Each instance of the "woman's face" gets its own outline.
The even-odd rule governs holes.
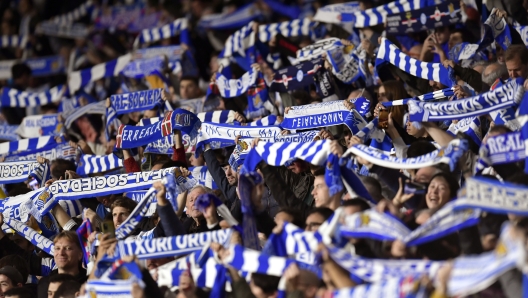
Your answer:
[[[450,188],[448,182],[442,177],[436,177],[430,182],[426,196],[426,204],[429,209],[443,206],[449,201],[451,196],[450,192]]]
[[[424,128],[418,129],[413,125],[412,126],[412,122],[408,121],[406,124],[406,130],[409,135],[416,137],[421,136],[423,133]]]
[[[385,92],[385,90],[384,86],[380,86],[378,90],[378,101],[381,103],[386,102],[390,101],[389,100]]]

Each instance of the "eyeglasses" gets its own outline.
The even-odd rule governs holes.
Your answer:
[[[306,224],[306,229],[308,230],[312,230],[312,228],[317,228],[321,226],[323,224],[321,223],[311,222]]]

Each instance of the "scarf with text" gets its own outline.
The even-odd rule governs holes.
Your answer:
[[[45,136],[41,137],[28,139],[23,139],[18,141],[1,143],[0,146],[0,154],[5,154],[24,151],[32,151],[44,149],[48,149],[55,148],[59,144],[56,139],[52,136]]]
[[[365,127],[366,123],[362,116],[355,110],[349,111],[344,105],[343,101],[332,101],[293,107],[284,115],[284,119],[280,125],[283,129],[288,129],[290,130],[316,128],[345,124],[354,134]]]
[[[69,160],[75,161],[77,154],[77,149],[72,147],[67,143],[60,143],[54,146],[53,145],[45,147],[38,149],[31,150],[18,153],[5,155],[5,161],[10,162],[33,161],[37,159],[37,156],[40,156],[52,161],[59,158]]]
[[[468,150],[469,146],[466,140],[456,139],[451,141],[446,148],[439,149],[421,156],[410,158],[400,158],[388,155],[361,144],[354,145],[345,152],[344,156],[351,154],[358,156],[374,164],[382,167],[396,169],[417,169],[441,163],[448,164],[452,172],[455,169],[459,158]]]
[[[116,139],[116,148],[120,148],[125,149],[134,148],[152,143],[167,136],[172,134],[173,130],[177,129],[189,135],[191,139],[195,138],[202,123],[201,122],[194,113],[181,109],[176,109],[176,110],[168,112],[165,116],[163,121],[146,126],[120,125]]]
[[[117,239],[122,240],[131,234],[131,232],[135,230],[140,221],[145,217],[148,212],[153,200],[155,200],[157,192],[155,188],[150,188],[147,193],[144,197],[136,206],[124,222],[123,222],[116,228],[115,233]]]
[[[382,38],[377,55],[375,65],[378,66],[387,62],[399,68],[403,71],[417,77],[428,80],[439,82],[446,86],[451,86],[454,84],[449,77],[447,69],[439,63],[433,63],[423,62],[413,58],[405,54],[387,39],[386,38]]]
[[[50,165],[46,162],[42,164],[39,163],[30,171],[29,176],[30,180],[32,178],[36,181],[39,188],[44,187],[45,183],[50,179],[51,179],[51,172]]]
[[[311,85],[315,83],[315,75],[320,68],[324,61],[320,58],[309,61],[307,61],[295,65],[280,69],[275,73],[272,81],[271,82],[269,90],[273,92],[279,92],[284,93],[290,91],[298,90]]]
[[[466,180],[465,188],[461,189],[458,194],[458,198],[455,205],[455,210],[471,208],[478,208],[487,212],[504,214],[511,213],[523,216],[528,215],[528,207],[527,188],[521,185],[496,181],[491,179],[480,177],[472,177]]]
[[[463,22],[463,13],[460,7],[460,2],[456,1],[446,1],[438,5],[425,7],[420,9],[394,14],[390,14],[386,16],[386,20],[387,24],[386,31],[387,34],[406,34],[416,32],[426,31],[433,28],[448,26],[458,23]]]
[[[503,134],[487,138],[486,143],[480,147],[479,154],[479,158],[476,165],[476,172],[481,173],[486,168],[494,165],[498,165],[517,162],[526,159],[525,149],[525,145],[522,139],[521,132],[513,132],[511,133]]]
[[[123,160],[118,158],[117,156],[112,153],[112,154],[101,156],[83,154],[80,159],[78,163],[76,172],[81,176],[85,176],[91,174],[106,172],[118,168],[123,167]]]
[[[163,56],[158,56],[150,58],[142,59],[135,59],[129,62],[123,69],[120,73],[124,77],[136,79],[141,79],[148,76],[155,75],[159,76],[162,80],[166,81],[166,77],[164,76],[164,72],[168,67],[168,59]]]
[[[205,145],[209,144],[212,149],[218,149],[235,145],[234,141],[237,136],[249,138],[264,137],[275,137],[280,135],[281,129],[277,126],[265,126],[261,127],[257,126],[237,126],[225,124],[206,123],[202,123],[201,129],[196,144],[195,156],[199,156],[205,149]]]
[[[148,191],[149,190],[144,190],[140,191],[132,191],[124,193],[123,196],[124,196],[133,200],[138,203],[139,203],[143,200],[146,195]],[[157,199],[153,199],[150,204],[147,212],[144,217],[151,217],[157,210]]]
[[[500,110],[518,105],[525,95],[523,84],[524,79],[517,78],[498,88],[492,91],[487,92],[480,95],[453,101],[435,103],[431,102],[417,102],[413,100],[409,100],[408,104],[410,120],[422,122],[434,121],[455,120],[464,118],[489,114],[491,111]]]
[[[213,178],[208,170],[207,166],[198,166],[196,167],[191,167],[190,166],[189,171],[191,171],[192,175],[198,182],[198,184],[202,185],[208,188],[213,190],[218,189],[218,188]]]
[[[23,162],[4,162],[0,163],[0,184],[11,184],[16,183],[25,182],[32,171],[33,172],[36,168],[38,168],[40,164],[35,161],[27,161]]]
[[[480,128],[480,119],[477,117],[467,117],[469,118],[464,118],[458,121],[456,124],[454,123],[451,124],[446,132],[447,132],[453,136],[455,136],[459,133],[463,133],[470,137],[474,141],[477,146],[481,147],[482,140],[482,136]]]
[[[23,138],[35,138],[48,135],[57,136],[61,135],[64,131],[63,127],[63,123],[58,119],[58,114],[48,114],[44,115],[34,115],[25,117],[15,133],[19,134]]]
[[[520,128],[522,138],[525,146],[525,168],[523,172],[528,173],[528,137],[528,99],[524,98],[521,103],[516,113],[516,119],[520,125],[521,129]],[[521,84],[522,84],[522,79],[521,79],[517,81]],[[520,88],[523,89],[522,85]]]
[[[127,54],[108,62],[95,65],[93,67],[72,72],[69,76],[68,83],[68,90],[70,94],[74,94],[76,91],[90,83],[94,82],[102,78],[118,76],[125,66],[130,62],[132,56],[131,54]]]
[[[169,24],[159,27],[150,29],[146,29],[142,30],[134,42],[134,48],[138,48],[141,44],[156,42],[163,39],[167,39],[172,37],[176,35],[180,35],[180,42],[185,44],[190,45],[190,37],[188,27],[188,20],[184,18],[180,18]]]
[[[16,219],[22,222],[27,222],[29,219],[31,214],[30,213],[32,207],[31,205],[31,201],[40,194],[41,190],[36,190],[28,193],[12,197],[6,198],[0,201],[0,212],[2,212],[5,218],[11,218]]]
[[[40,106],[56,102],[61,100],[63,94],[65,89],[65,85],[60,85],[49,89],[49,91],[39,93],[35,93],[23,91],[20,91],[14,88],[4,87],[2,91],[1,106],[6,107],[33,107]]]
[[[4,217],[4,223],[12,229],[18,234],[26,239],[34,245],[45,252],[50,255],[54,255],[54,245],[52,241],[37,232],[22,222],[12,218]]]
[[[293,64],[297,64],[301,62],[313,60],[319,58],[328,51],[336,49],[342,49],[345,47],[342,43],[340,39],[331,37],[333,38],[327,38],[316,42],[310,45],[304,47],[297,52],[297,58]]]
[[[129,93],[112,95],[110,98],[110,106],[106,108],[106,127],[105,129],[107,140],[109,140],[109,130],[112,122],[119,115],[127,114],[128,113],[142,111],[157,108],[161,108],[163,104],[162,96],[163,88],[151,90],[139,91]]]
[[[0,125],[0,140],[11,141],[17,141],[21,138],[15,133],[19,126],[17,125],[9,125],[5,124],[7,125]]]

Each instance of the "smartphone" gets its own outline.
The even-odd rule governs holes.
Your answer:
[[[381,110],[379,111],[378,124],[378,128],[380,129],[384,129],[388,128],[388,123],[389,111],[385,109],[386,110]]]
[[[112,220],[104,220],[102,224],[102,233],[110,235],[110,238],[115,238],[115,227]]]
[[[35,190],[39,189],[39,185],[37,180],[36,179],[32,177],[28,184],[30,188],[30,189]]]
[[[419,183],[412,182],[410,181],[406,181],[404,187],[404,193],[407,194],[423,195],[426,194],[426,189],[427,189],[426,185]]]

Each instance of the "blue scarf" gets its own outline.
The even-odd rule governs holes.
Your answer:
[[[369,298],[380,297],[381,294],[385,297],[426,297],[425,288],[420,284],[420,280],[418,276],[406,276],[408,277],[392,278],[376,283],[358,285],[351,288],[341,288],[332,292],[332,297],[339,298]]]
[[[133,200],[138,203],[140,203],[145,197],[148,191],[147,190],[143,190],[141,191],[132,191],[124,193],[123,196],[124,196]],[[147,212],[144,217],[149,217],[153,215],[157,210],[157,199],[153,197],[150,204]]]
[[[3,35],[1,36],[0,37],[0,48],[16,48],[25,49],[28,44],[28,40],[27,36],[9,35]]]
[[[13,141],[17,141],[21,138],[16,134],[16,130],[17,130],[19,126],[17,125],[0,125],[0,140]]]
[[[248,125],[246,126],[273,126],[278,125],[280,124],[279,120],[276,115],[270,115],[254,121],[246,124]]]
[[[190,46],[190,37],[188,29],[188,20],[184,18],[180,18],[169,24],[159,27],[151,29],[146,29],[142,30],[134,42],[134,48],[138,48],[140,44],[141,45],[145,43],[151,43],[156,42],[160,40],[169,38],[179,34],[180,36],[180,42],[186,44]]]
[[[118,76],[122,69],[130,62],[131,58],[131,54],[127,54],[108,62],[99,64],[89,68],[78,71],[72,72],[69,77],[68,82],[68,90],[70,94],[74,94],[76,91],[90,83],[98,80],[102,78]]]
[[[36,162],[32,161],[28,161],[24,162],[6,162],[0,163],[0,183],[4,184],[8,184],[24,182],[28,179],[29,174],[36,168],[38,168],[40,164]]]
[[[520,132],[512,132],[514,133],[503,134],[487,138],[486,144],[480,147],[479,155],[479,159],[476,166],[477,174],[489,166],[515,162],[524,160],[526,157],[525,150],[525,146]]]
[[[123,167],[123,161],[116,156],[112,153],[113,154],[103,156],[89,155],[82,155],[77,167],[77,174],[84,176],[91,174],[105,172],[121,167]]]
[[[74,22],[78,20],[84,16],[92,12],[95,6],[91,0],[89,0],[80,5],[80,6],[69,12],[53,17],[50,21],[55,23],[71,25]]]
[[[492,111],[499,110],[515,106],[519,104],[525,94],[523,85],[524,79],[518,78],[494,90],[480,95],[468,98],[452,101],[436,103],[426,102],[417,102],[411,99],[408,103],[410,121],[417,121],[421,122],[436,121],[453,120],[488,114]]]
[[[31,151],[43,149],[50,149],[55,147],[59,144],[55,139],[55,137],[51,136],[44,136],[38,138],[24,139],[17,141],[5,143],[0,143],[0,154],[5,154],[12,153],[20,151]]]
[[[63,117],[66,119],[64,123],[66,128],[70,128],[74,121],[83,116],[87,114],[91,114],[106,115],[106,110],[105,101],[95,102],[67,112],[63,113]]]
[[[246,57],[247,51],[254,47],[255,41],[253,34],[253,22],[250,22],[249,24],[236,31],[236,32],[229,36],[225,43],[225,47],[219,55],[219,58],[228,58],[233,56],[237,54],[241,55],[242,57]]]
[[[480,121],[478,117],[468,117],[470,118],[465,118],[458,121],[458,123],[450,125],[447,131],[450,135],[456,136],[460,132],[467,134],[480,148],[482,141],[482,135],[480,129]]]
[[[4,217],[4,223],[12,229],[18,234],[23,237],[29,241],[34,245],[45,252],[50,255],[54,255],[54,246],[53,242],[44,236],[40,234],[25,224],[24,223],[9,217]]]
[[[346,217],[344,225],[339,229],[341,236],[352,238],[370,238],[382,241],[389,240],[394,240],[398,239],[401,240],[410,233],[410,230],[402,223],[397,219],[389,215],[372,210],[367,210],[362,212],[353,214]]]
[[[270,91],[286,93],[285,92],[301,89],[305,87],[310,86],[315,83],[314,79],[315,75],[322,65],[321,65],[324,61],[319,58],[314,60],[308,61],[281,69],[275,73],[270,85]]]
[[[197,179],[198,183],[199,184],[214,190],[214,189],[218,189],[218,188],[214,180],[208,170],[207,166],[200,166],[196,167],[190,167],[188,170],[192,172],[192,176],[196,179]]]
[[[33,77],[42,77],[59,74],[65,74],[65,64],[64,59],[60,56],[50,56],[52,57],[33,58],[23,61],[31,68]]]
[[[216,85],[220,93],[223,98],[230,98],[239,96],[245,93],[251,86],[255,84],[258,76],[258,71],[252,68],[247,72],[239,79],[229,79],[227,78],[219,72],[216,75]]]
[[[52,88],[48,91],[40,93],[33,93],[19,90],[7,87],[3,88],[1,100],[1,106],[8,107],[32,107],[44,105],[59,101],[61,100],[65,87],[64,85],[60,85]]]
[[[158,56],[153,58],[141,59],[135,59],[127,64],[120,73],[122,75],[128,78],[141,79],[147,76],[154,75],[158,75],[162,80],[166,81],[166,77],[164,75],[164,71],[168,68],[168,64],[164,56]]]
[[[313,29],[316,25],[316,22],[312,21],[308,18],[301,19],[295,19],[291,21],[284,21],[286,22],[268,24],[260,25],[259,28],[258,37],[261,42],[266,43],[270,41],[275,35],[280,34],[285,37],[289,37],[306,36],[313,37],[314,34]]]
[[[405,54],[393,44],[385,38],[382,38],[376,58],[376,67],[387,62],[414,76],[428,80],[439,82],[446,86],[452,86],[452,82],[449,77],[447,69],[439,63],[430,63],[417,60]]]
[[[355,145],[347,150],[344,155],[354,154],[372,163],[383,167],[395,169],[415,169],[434,165],[440,163],[444,163],[450,166],[451,172],[455,169],[459,158],[468,150],[468,144],[466,140],[455,139],[445,148],[440,149],[424,155],[412,158],[400,158],[387,155],[361,144]]]
[[[155,188],[150,188],[146,195],[144,197],[137,205],[124,222],[116,228],[115,232],[117,240],[122,240],[129,236],[131,232],[135,229],[141,220],[145,217],[149,210],[149,208],[153,200],[155,200],[157,192]]]
[[[77,150],[78,149],[70,147],[68,143],[62,143],[54,145],[46,146],[42,148],[19,152],[21,153],[7,155],[5,160],[8,162],[32,161],[36,160],[37,156],[41,156],[51,161],[59,158],[69,160],[76,160]]]
[[[382,103],[383,106],[386,107],[398,106],[407,104],[409,100],[426,101],[440,99],[448,97],[454,95],[454,88],[452,87],[448,88],[421,95],[416,97],[391,101]]]
[[[527,44],[528,46],[528,26],[515,26],[515,28],[519,33],[520,34],[522,39],[526,46]]]
[[[248,100],[248,104],[244,114],[248,120],[258,118],[269,114],[268,110],[266,109],[265,105],[268,101],[268,90],[264,78],[263,74],[259,72],[256,80],[255,84],[248,89],[246,95]]]
[[[256,221],[253,212],[254,207],[251,198],[254,188],[263,182],[262,176],[256,172],[239,173],[238,191],[241,202],[241,207],[243,215],[243,221],[242,230],[243,228],[242,239],[245,246],[252,249],[260,250],[260,246],[258,237],[258,233],[256,225]]]
[[[458,23],[463,22],[463,15],[460,7],[460,3],[455,1],[446,1],[438,5],[430,6],[419,9],[406,12],[402,12],[387,15],[386,19],[387,25],[386,32],[389,34],[407,34],[409,33],[425,31],[429,29],[452,25]]]
[[[129,93],[112,95],[110,98],[110,107],[107,107],[106,112],[106,127],[105,129],[108,141],[110,136],[108,131],[111,124],[117,116],[133,112],[148,110],[157,107],[161,108],[163,105],[162,95],[163,89],[160,88],[151,90],[139,91]]]
[[[63,38],[78,39],[83,39],[88,37],[90,30],[85,24],[78,23],[74,24],[63,24],[57,23],[50,21],[46,21],[39,23],[35,29],[35,33],[50,36]]]
[[[224,110],[220,111],[204,112],[197,114],[197,117],[203,122],[222,123],[232,123],[235,121],[234,118],[235,112],[230,110]]]
[[[50,167],[48,163],[39,164],[37,163],[39,165],[34,165],[37,167],[35,167],[30,171],[29,175],[30,179],[31,177],[35,179],[37,181],[39,188],[44,187],[45,182],[51,179],[51,171]]]
[[[521,134],[523,141],[525,145],[525,158],[528,158],[528,145],[528,101],[524,98],[521,102],[521,103],[516,115],[520,126],[521,126]],[[525,162],[525,173],[528,173],[528,162]],[[519,79],[519,83],[523,82]],[[522,85],[520,88],[523,89]]]
[[[165,117],[163,121],[147,126],[139,126],[121,125],[118,130],[118,134],[116,138],[116,148],[121,148],[126,149],[146,145],[171,134],[172,134],[173,129],[178,129],[186,133],[192,138],[196,137],[198,130],[201,126],[201,122],[194,113],[181,109],[177,109],[177,110],[169,112]]]
[[[224,220],[226,220],[230,227],[234,226],[238,226],[238,222],[232,215],[228,208],[219,198],[212,194],[205,194],[198,196],[195,202],[195,206],[200,212],[204,213],[208,207],[212,204],[216,207],[217,211]]]
[[[471,208],[478,208],[485,211],[504,214],[511,213],[523,216],[528,215],[528,200],[526,196],[526,187],[510,183],[505,183],[481,177],[472,177],[466,181],[465,188],[459,191],[458,198],[455,205],[455,210]]]

